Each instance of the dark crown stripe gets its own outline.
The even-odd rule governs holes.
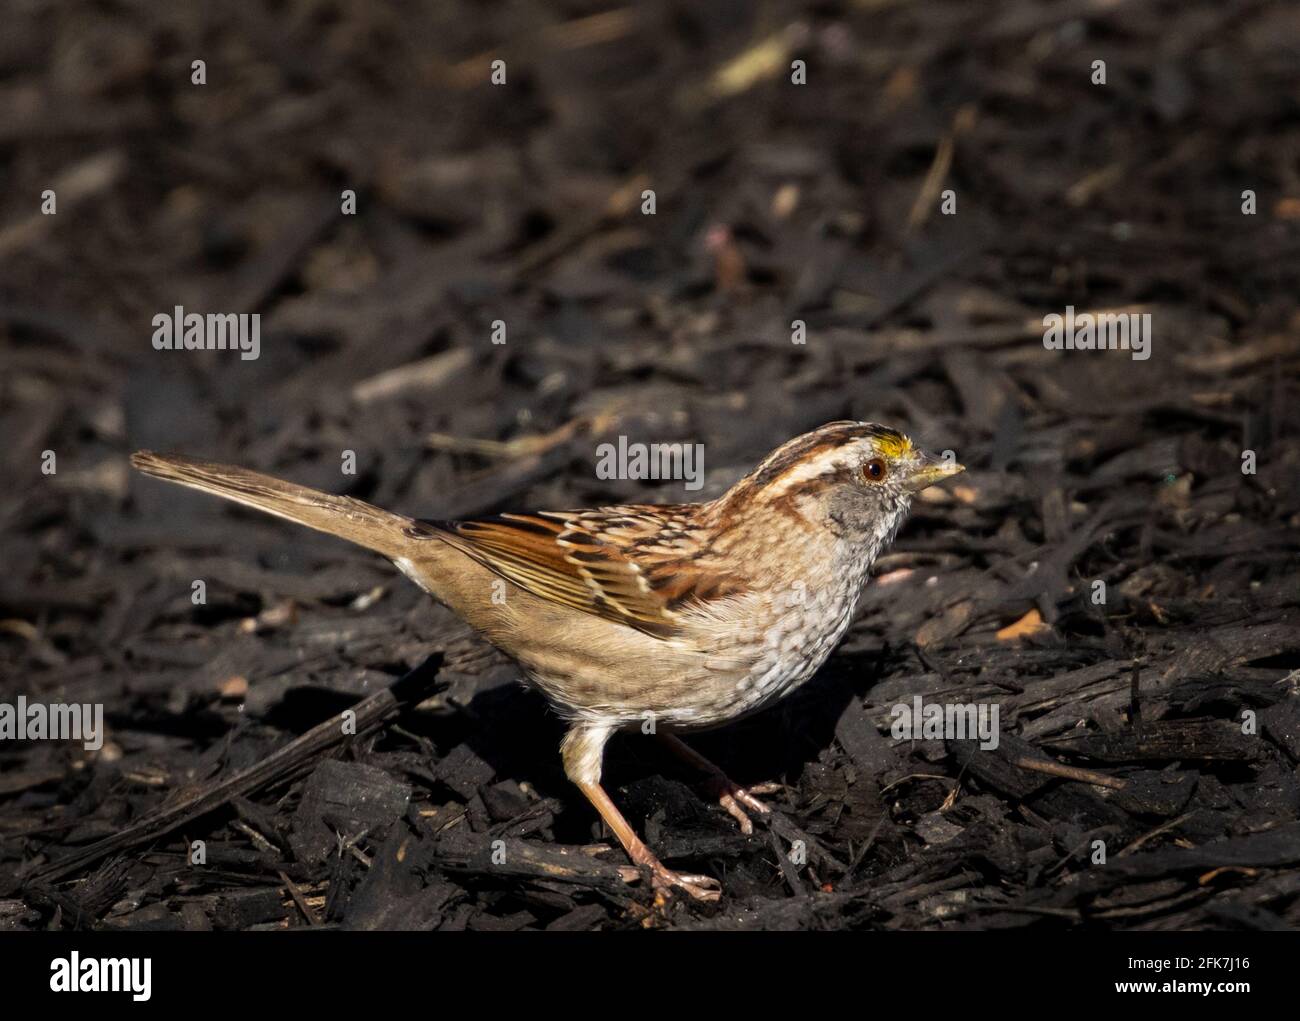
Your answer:
[[[752,481],[757,485],[769,484],[800,462],[853,442],[868,438],[887,438],[901,441],[902,436],[894,430],[871,423],[845,422],[835,422],[794,440],[774,452],[756,471]]]

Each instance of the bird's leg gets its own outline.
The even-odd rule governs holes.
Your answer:
[[[731,781],[721,768],[700,754],[675,735],[665,731],[658,731],[657,735],[670,750],[694,768],[706,774],[709,792],[730,815],[735,818],[742,832],[747,835],[753,833],[753,825],[745,807],[758,814],[768,814],[772,809],[754,795],[774,792],[781,789],[781,784],[767,783],[742,787]]]
[[[637,835],[632,827],[618,810],[600,784],[578,783],[578,787],[591,802],[618,839],[634,864],[649,869],[653,888],[667,894],[674,887],[681,889],[694,898],[703,901],[716,901],[720,898],[721,887],[717,880],[705,876],[674,872],[663,865]]]
[[[618,840],[634,865],[648,869],[654,890],[667,894],[675,887],[702,901],[718,901],[722,888],[716,880],[705,876],[677,873],[663,865],[639,837],[631,825],[619,811],[600,784],[601,765],[604,745],[613,732],[612,728],[579,723],[570,728],[562,744],[562,756],[566,773],[592,804]]]

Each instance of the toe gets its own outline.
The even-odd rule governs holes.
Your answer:
[[[745,835],[751,835],[753,831],[753,823],[740,804],[737,797],[730,793],[724,793],[718,799],[721,806],[736,820],[741,831]],[[768,811],[765,807],[761,811]]]
[[[720,899],[722,890],[721,884],[715,879],[702,875],[679,873],[660,865],[651,869],[652,886],[661,896],[670,898],[675,890],[683,891],[694,899],[703,902],[716,902]]]
[[[754,796],[754,792],[759,791],[758,786],[746,789],[742,788],[731,792],[731,796],[737,801],[749,809],[759,814],[771,814],[771,808],[762,801]],[[769,785],[761,785],[765,788]]]

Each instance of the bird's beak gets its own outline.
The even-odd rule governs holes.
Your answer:
[[[906,478],[905,487],[912,492],[919,492],[941,481],[964,471],[964,466],[948,461],[925,452],[918,452],[915,464]]]

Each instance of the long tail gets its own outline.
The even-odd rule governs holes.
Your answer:
[[[131,463],[135,468],[151,476],[217,495],[233,501],[353,542],[391,558],[401,556],[410,547],[411,539],[406,530],[413,525],[412,519],[385,511],[357,499],[330,494],[238,467],[179,455],[160,455],[145,450],[132,454]]]

